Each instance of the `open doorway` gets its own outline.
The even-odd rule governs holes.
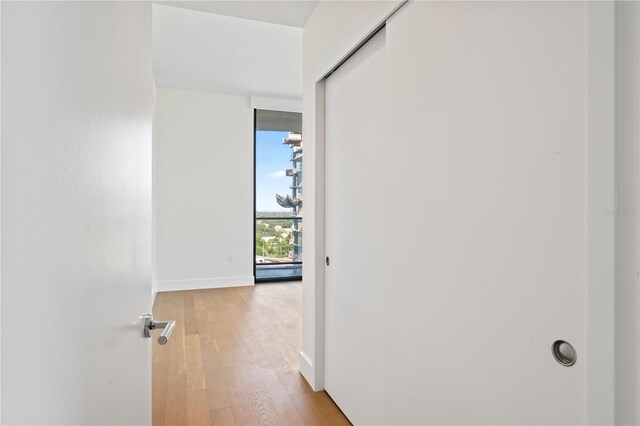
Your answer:
[[[254,275],[256,283],[298,280],[302,280],[302,243],[303,221],[303,176],[302,172],[303,152],[301,128],[303,116],[299,113],[255,109],[254,114]]]

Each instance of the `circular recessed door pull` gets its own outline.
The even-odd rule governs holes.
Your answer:
[[[327,256],[325,260],[326,264],[326,266],[329,266],[330,264],[330,260],[328,256]]]
[[[576,351],[573,346],[569,343],[563,340],[558,340],[553,343],[552,348],[552,353],[556,361],[560,364],[567,367],[574,365],[577,359],[577,355]]]

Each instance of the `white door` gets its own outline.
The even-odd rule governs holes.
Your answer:
[[[384,420],[384,365],[385,285],[384,266],[387,256],[385,229],[387,225],[384,194],[380,192],[385,185],[384,159],[386,142],[385,97],[381,96],[385,79],[385,32],[383,28],[326,80],[326,234],[326,251],[329,261],[325,278],[326,319],[325,324],[325,389],[355,424],[376,424]]]
[[[587,343],[588,193],[592,193],[587,166],[595,159],[587,157],[590,88],[587,2],[409,2],[386,22],[384,54],[367,62],[354,55],[326,80],[326,250],[331,262],[326,274],[326,389],[354,424],[584,424],[587,420]],[[552,344],[566,340],[575,348],[576,362],[567,367],[554,360]]]
[[[150,339],[143,339],[140,314],[151,311],[150,252],[152,74],[151,70],[151,4],[140,2],[3,2],[1,6],[2,66],[2,224],[1,228],[2,248],[2,424],[150,424]]]

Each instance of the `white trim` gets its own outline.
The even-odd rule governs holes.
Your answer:
[[[302,113],[303,109],[303,105],[302,100],[298,100],[284,99],[260,97],[252,96],[250,99],[251,108],[256,109],[278,111]]]
[[[226,277],[197,279],[176,280],[164,281],[158,281],[158,286],[157,291],[160,292],[177,291],[202,289],[223,288],[231,287],[250,286],[254,285],[254,276],[239,276],[237,277]]]
[[[588,2],[587,9],[587,56],[587,182],[587,329],[587,424],[614,424],[615,420],[615,253],[615,220],[604,213],[615,208],[615,19],[613,2]]]
[[[314,332],[316,337],[315,348],[315,361],[313,388],[317,390],[324,389],[325,325],[325,218],[325,96],[325,78],[316,83],[314,104],[316,108],[314,117],[316,125],[315,168],[316,172],[314,185],[316,209],[315,214],[316,235],[315,244],[316,255],[315,259],[316,285],[314,290],[315,300],[316,323],[314,325]]]
[[[309,377],[315,377],[315,371],[313,367],[313,363],[305,353],[301,351],[299,354],[300,356],[300,363],[299,361],[300,368],[300,372],[307,380],[310,384],[315,382],[315,380],[310,380]],[[323,389],[317,389],[312,386],[314,391],[319,391]]]
[[[305,227],[305,238],[315,236],[308,245],[305,239],[304,263],[308,265],[303,273],[303,297],[307,300],[311,299],[310,303],[303,302],[305,306],[313,306],[313,336],[308,337],[314,348],[300,354],[300,371],[315,391],[324,389],[324,237],[325,233],[324,222],[324,78],[345,60],[394,14],[407,0],[391,0],[371,3],[349,27],[347,31],[318,58],[311,66],[311,77],[306,84],[308,89],[304,93],[312,93],[311,110],[306,112],[311,118],[309,127],[304,129],[305,139],[305,169],[310,168],[311,172],[305,171],[306,181],[306,198],[312,199],[307,207],[314,210],[307,213],[310,219]]]
[[[0,383],[2,383],[1,376],[1,367],[2,363],[1,360],[2,346],[1,341],[2,343],[1,332],[2,328],[1,323],[1,315],[0,317]],[[0,424],[2,423],[1,407],[2,405],[1,400],[2,402],[1,390],[2,386],[0,385]],[[2,275],[1,272],[1,260],[2,258],[1,253],[1,249],[0,247],[0,278]],[[1,305],[1,292],[2,294],[1,287],[2,289],[1,281],[1,277],[0,280],[0,307]],[[2,205],[1,198],[1,192],[0,195],[0,219],[1,217],[1,203]],[[0,154],[2,151],[1,146],[2,144],[0,138]],[[0,10],[0,23],[2,22],[1,19],[1,7]],[[0,68],[0,82],[1,80],[1,66]],[[1,98],[1,86],[0,88],[0,100]],[[0,35],[1,33],[1,23],[0,25]],[[2,116],[0,107],[0,117]],[[0,237],[1,235],[1,226],[0,228]],[[1,126],[1,119],[0,121],[0,128]],[[0,56],[1,58],[1,51]],[[0,133],[1,135],[1,130]],[[1,165],[1,160],[0,163]],[[1,172],[0,175],[1,177]],[[1,189],[1,184],[0,187]],[[0,222],[1,224],[1,219]],[[0,240],[1,242],[1,237]]]

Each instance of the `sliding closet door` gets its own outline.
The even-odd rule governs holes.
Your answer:
[[[387,223],[405,225],[387,235],[388,261],[394,279],[387,282],[387,411],[389,423],[440,424],[585,424],[586,415],[587,192],[588,61],[587,2],[411,2],[387,22],[387,55],[390,90],[390,132],[402,148],[387,150],[388,190],[384,197],[395,204],[388,212]],[[561,339],[572,344],[578,358],[572,366],[561,366],[552,355],[552,345]],[[569,346],[561,346],[567,365],[573,362]]]
[[[588,201],[601,177],[588,173],[587,165],[600,161],[587,153],[590,102],[597,102],[588,91],[594,80],[588,65],[596,63],[587,37],[596,2],[442,2],[409,2],[387,21],[386,27],[326,80],[326,251],[329,263],[326,270],[325,388],[354,424],[584,424],[587,420],[587,259],[591,250],[586,233],[594,230],[587,220]],[[611,225],[601,221],[599,232]],[[593,215],[603,215],[599,205]]]
[[[384,82],[385,58],[385,34],[383,29],[326,80],[326,253],[328,257],[326,270],[325,375],[325,388],[351,421],[357,424],[384,424],[384,383],[385,265],[388,249],[385,244],[386,206],[389,200],[384,197],[385,178],[384,160],[388,140],[386,136]]]

